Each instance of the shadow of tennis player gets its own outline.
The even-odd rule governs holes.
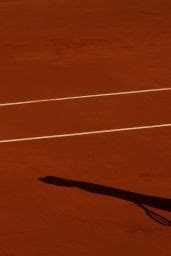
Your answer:
[[[85,190],[89,192],[108,196],[114,197],[132,202],[143,209],[148,216],[157,222],[163,225],[170,226],[171,226],[171,221],[147,208],[147,206],[153,207],[162,210],[166,211],[171,212],[171,199],[158,197],[156,196],[150,196],[142,194],[127,191],[120,189],[110,187],[93,183],[62,178],[58,177],[50,176],[45,176],[47,177],[43,177],[39,178],[39,181],[49,184],[57,186],[72,187],[74,187]]]

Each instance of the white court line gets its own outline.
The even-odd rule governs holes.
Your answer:
[[[56,98],[44,99],[32,100],[24,101],[14,102],[0,103],[0,107],[12,106],[19,105],[29,104],[38,103],[48,102],[57,101],[75,100],[77,99],[94,98],[101,97],[112,96],[123,95],[136,94],[145,93],[154,92],[167,91],[171,90],[171,88],[157,88],[159,89],[154,89],[138,90],[132,91],[116,92],[112,93],[94,94],[90,95],[74,96],[68,97]]]
[[[81,132],[76,133],[60,134],[46,136],[32,137],[20,138],[14,139],[10,139],[0,140],[0,143],[6,143],[19,142],[30,141],[39,140],[43,140],[57,138],[73,137],[78,136],[91,135],[96,134],[100,134],[111,133],[118,132],[131,131],[136,130],[151,129],[158,128],[171,127],[171,124],[159,124],[159,125],[141,126],[137,127],[121,128],[114,129],[102,130],[95,131]]]

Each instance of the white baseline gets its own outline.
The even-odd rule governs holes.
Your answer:
[[[148,93],[153,92],[170,91],[171,89],[171,88],[159,88],[155,89],[151,89],[141,90],[128,91],[120,92],[108,93],[98,94],[86,95],[78,96],[64,97],[58,98],[42,99],[34,100],[22,101],[14,102],[0,103],[0,107],[14,106],[17,105],[31,104],[40,103],[56,101],[61,101],[74,100],[90,98],[104,97],[111,96],[126,95],[133,94]]]
[[[140,130],[148,129],[161,128],[171,127],[171,124],[157,124],[159,125],[140,126],[136,127],[120,128],[114,129],[102,130],[83,132],[74,133],[62,134],[50,135],[46,136],[32,137],[21,138],[11,139],[0,140],[0,143],[7,143],[22,142],[26,141],[43,140],[59,138],[71,137],[80,136],[90,135],[97,134],[101,134],[119,132],[129,131]]]

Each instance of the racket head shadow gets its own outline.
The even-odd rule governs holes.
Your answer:
[[[141,208],[142,208],[147,215],[153,220],[157,222],[162,225],[167,226],[171,226],[171,220],[170,220],[165,217],[164,217],[161,215],[157,213],[156,213],[150,209],[149,209],[144,205],[140,204],[136,204]]]

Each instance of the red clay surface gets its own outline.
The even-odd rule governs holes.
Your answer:
[[[142,209],[132,202],[85,191],[74,187],[62,187],[41,183],[38,177],[51,176],[94,183],[150,196],[171,198],[170,190],[171,178],[171,128],[158,128],[158,129],[135,131],[38,141],[23,142],[7,144],[0,144],[0,256],[46,256],[65,256],[140,255],[170,256],[171,227],[162,225],[151,219]],[[171,68],[170,1],[160,1],[112,0],[100,1],[95,0],[77,1],[63,0],[11,1],[0,1],[0,51],[1,55],[0,62],[1,67],[0,84],[0,103],[6,102],[100,93],[170,87],[171,83]],[[0,140],[27,137],[108,129],[167,123],[171,123],[170,115],[171,107],[171,93],[166,91],[135,95],[129,95],[69,101],[5,107],[0,107]],[[155,212],[171,220],[171,212],[152,208]]]

